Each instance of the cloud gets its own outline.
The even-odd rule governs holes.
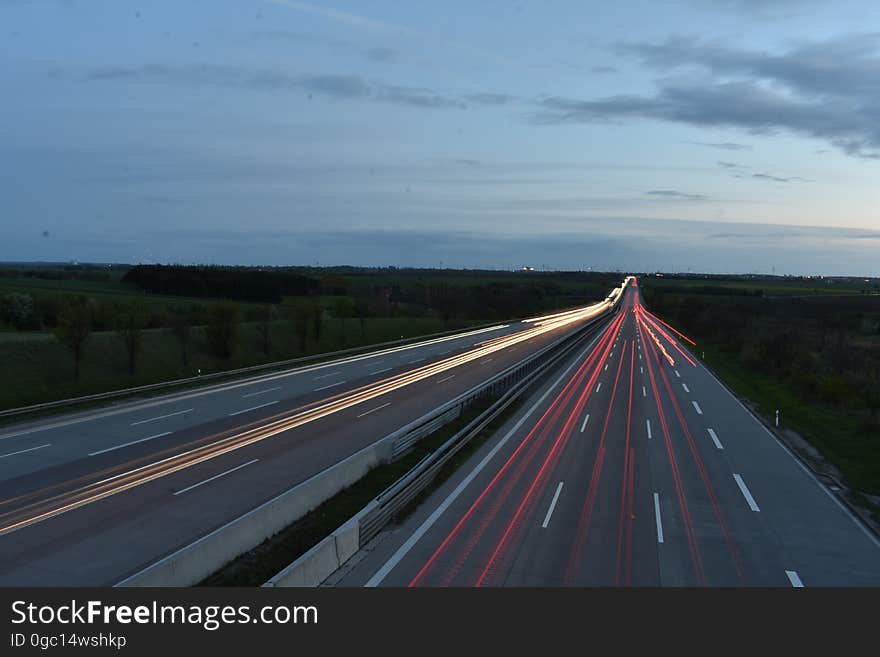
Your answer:
[[[368,100],[420,108],[438,109],[451,108],[465,108],[467,101],[474,102],[474,96],[445,95],[426,88],[390,84],[353,75],[307,73],[301,74],[274,70],[214,65],[177,66],[149,65],[135,68],[111,67],[94,70],[86,74],[86,79],[93,81],[117,81],[169,83],[191,86],[206,86],[227,87],[266,92],[285,91],[300,91],[341,100]],[[487,98],[502,96],[499,94],[477,94]]]
[[[751,146],[743,144],[731,142],[722,142],[718,143],[708,142],[687,141],[682,143],[697,145],[723,150],[734,151],[751,150]]]
[[[789,182],[814,182],[812,180],[796,176],[790,177],[783,177],[761,173],[755,173],[750,176],[755,179],[786,183]]]
[[[647,195],[693,201],[701,201],[710,199],[707,195],[686,193],[675,190],[651,190],[644,193]]]
[[[252,32],[252,37],[256,39],[290,43],[322,46],[336,51],[353,53],[358,54],[373,62],[387,62],[396,59],[399,53],[390,47],[379,46],[368,48],[364,48],[348,40],[288,30],[273,29],[271,30],[260,30]]]
[[[624,44],[617,47],[618,51],[640,58],[645,66],[677,74],[657,79],[657,92],[651,95],[619,95],[587,100],[559,97],[542,98],[530,119],[536,124],[548,124],[653,119],[705,127],[731,127],[745,130],[752,134],[770,134],[781,131],[825,140],[848,155],[880,159],[880,33],[854,35],[802,45],[782,53],[735,49],[691,39],[674,38],[659,44]]]
[[[770,174],[757,172],[749,174],[745,173],[751,168],[747,166],[727,161],[718,161],[718,165],[723,168],[729,170],[734,171],[734,177],[739,178],[751,178],[761,180],[784,183],[793,182],[815,182],[814,180],[798,176],[792,176],[786,177]]]
[[[477,93],[467,95],[463,98],[467,101],[475,104],[486,105],[504,105],[516,102],[517,98],[514,96],[506,94],[494,93]]]

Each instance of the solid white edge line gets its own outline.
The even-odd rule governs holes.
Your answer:
[[[245,413],[249,411],[255,410],[272,405],[279,402],[276,400],[252,407],[244,409],[234,412],[228,414],[228,417],[234,416]]]
[[[563,482],[561,480],[558,485],[549,507],[546,515],[542,523],[542,528],[547,528],[553,512],[557,503],[560,494],[563,486]]]
[[[696,401],[692,401],[692,404],[698,414],[703,415],[703,412],[701,408]]]
[[[759,420],[751,410],[747,408],[733,392],[709,369],[703,366],[704,370],[767,434],[781,449],[785,451],[806,476],[816,484],[853,522],[876,547],[880,548],[880,538],[867,528],[859,518],[819,480],[813,472],[775,435]]]
[[[654,505],[657,536],[657,540],[658,544],[664,544],[664,539],[661,516],[660,509],[659,494],[655,491],[653,494]]]
[[[387,403],[360,414],[355,417],[360,418],[382,409],[390,405],[391,403],[392,402],[387,402]]]
[[[301,365],[280,371],[248,376],[243,380],[226,383],[211,384],[207,387],[184,392],[164,394],[151,401],[133,402],[126,402],[123,407],[106,410],[96,413],[87,413],[55,422],[8,433],[0,433],[0,441],[26,435],[96,420],[111,416],[135,413],[143,409],[166,405],[190,399],[214,394],[292,376],[296,376],[325,368],[370,360],[383,355],[446,341],[459,340],[470,335],[503,330],[511,324],[501,324],[481,329],[409,344],[351,356],[340,357],[332,361],[313,365]],[[374,361],[364,366],[372,366],[383,361]]]
[[[142,424],[183,414],[190,412],[194,410],[193,408],[183,410],[172,413],[134,422],[129,425],[132,426],[136,426]]]
[[[260,395],[277,390],[281,389],[281,386],[277,386],[275,387],[266,389],[248,394],[242,395],[242,398],[247,398],[255,396]]]
[[[584,432],[584,431],[586,427],[591,414],[587,413],[585,417],[581,426],[580,431],[580,432]]]
[[[544,401],[576,364],[585,356],[602,334],[600,331],[591,342],[528,410],[523,415],[515,424],[429,516],[364,585],[366,587],[377,587],[427,532],[448,508],[453,503],[528,419],[539,405]]]
[[[646,421],[647,435],[648,439],[652,439],[652,433],[650,419],[646,419]]]
[[[717,436],[715,432],[712,428],[708,428],[707,430],[717,449],[723,450],[724,448]]]
[[[189,491],[233,472],[259,461],[259,459],[255,458],[250,461],[225,471],[188,487],[173,493],[174,496],[176,496]]]
[[[790,570],[786,570],[785,572],[793,588],[803,588],[804,586],[797,572]]]
[[[759,513],[760,509],[741,476],[735,472],[733,476],[740,490],[747,502],[751,510]]]
[[[5,458],[16,455],[41,449],[51,446],[51,443],[50,443],[14,452],[0,455],[0,459]]]
[[[170,431],[165,432],[119,445],[107,448],[97,451],[89,453],[88,456],[94,456],[119,449],[132,445],[169,435],[174,433]]]
[[[331,384],[314,389],[313,391],[321,391],[347,383],[347,381],[342,381]]]

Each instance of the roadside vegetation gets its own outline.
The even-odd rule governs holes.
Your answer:
[[[840,294],[774,294],[773,281],[732,282],[683,282],[646,276],[639,279],[646,303],[653,311],[697,341],[696,352],[766,419],[773,421],[776,409],[780,410],[781,428],[796,431],[842,474],[847,486],[861,492],[862,501],[874,509],[874,518],[879,520],[877,501],[880,494],[880,298],[875,281],[857,281],[823,284],[820,289],[832,288]]]
[[[119,389],[434,333],[574,306],[604,297],[620,276],[614,274],[339,268],[275,268],[156,265],[0,264],[0,382],[0,409]]]

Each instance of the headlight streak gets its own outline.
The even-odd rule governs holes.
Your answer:
[[[212,442],[132,468],[137,461],[120,464],[91,475],[5,500],[0,501],[0,508],[31,500],[24,505],[0,515],[0,535],[6,534],[191,467],[381,396],[522,342],[569,325],[594,318],[615,305],[606,300],[586,307],[528,320],[533,326],[523,331],[488,341],[477,348],[353,390],[342,392],[320,401],[255,422],[243,431],[236,429],[234,435],[223,437],[227,432],[222,432],[196,442]],[[51,493],[87,480],[96,475],[111,475],[57,494]],[[117,471],[122,468],[130,468],[122,472]],[[157,456],[153,454],[141,460]]]

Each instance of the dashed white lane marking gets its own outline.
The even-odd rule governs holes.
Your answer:
[[[644,371],[643,366],[640,366],[640,373],[643,374],[644,374]]]
[[[597,394],[601,388],[602,382],[599,382],[597,386],[596,390]]]
[[[489,362],[493,360],[493,358],[487,358],[481,361],[480,360],[480,364],[488,363]]]
[[[542,524],[542,528],[547,528],[551,517],[556,505],[564,483],[560,481],[558,485],[549,507],[546,515]]]
[[[88,454],[89,456],[93,456],[123,448],[132,445],[163,437],[169,435],[174,432],[168,431],[165,432],[119,445],[96,451]]]
[[[426,359],[422,358],[418,358],[416,359],[415,359],[408,361],[408,364],[412,364],[416,363],[421,362]]]
[[[717,449],[722,450],[724,449],[714,430],[711,428],[707,429],[707,430]]]
[[[676,377],[680,378],[680,374],[678,370],[676,368],[675,373]]]
[[[646,397],[646,387],[644,386],[642,386],[643,397]]]
[[[341,371],[337,371],[333,372],[314,377],[314,380],[318,380],[338,375],[342,373]]]
[[[394,368],[389,367],[387,368],[386,368],[370,372],[370,375],[373,375],[389,371]]]
[[[219,478],[257,462],[260,459],[253,459],[253,460],[235,467],[204,480],[174,493],[175,496],[182,494]]]
[[[184,414],[192,411],[195,409],[191,408],[172,413],[134,422],[129,425],[132,426],[136,426],[142,424],[151,422],[166,418]]]
[[[691,392],[690,391],[688,387],[685,383],[682,383],[682,386],[685,392],[687,393]]]
[[[532,415],[537,407],[541,404],[569,373],[576,364],[584,357],[597,341],[598,335],[589,344],[578,356],[545,391],[539,398],[519,419],[516,423],[484,457],[476,466],[440,504],[363,586],[367,587],[375,587],[379,585],[446,511],[520,428]]]
[[[652,431],[651,426],[650,419],[647,419],[646,421],[647,435],[648,439],[652,439]]]
[[[590,414],[586,414],[580,429],[580,432],[584,432],[585,429],[587,425],[588,421],[590,417]]]
[[[40,446],[39,446],[17,451],[11,453],[3,454],[5,455],[0,455],[0,459],[5,458],[16,455],[41,449],[51,446],[51,444],[45,444]]]
[[[606,364],[603,371],[607,371],[609,364],[606,363]]]
[[[444,382],[453,378],[457,375],[453,374],[437,381],[437,384]]]
[[[698,414],[702,415],[703,413],[699,405],[696,401],[692,401],[692,403],[695,409]]]
[[[752,511],[759,513],[760,509],[741,476],[738,474],[734,473],[733,476],[738,486]]]
[[[228,414],[228,416],[233,416],[245,413],[250,411],[255,410],[272,405],[277,404],[277,400],[251,407],[234,412]]]
[[[274,387],[243,395],[242,394],[242,398],[247,398],[264,394],[272,391],[279,390],[281,386]]]
[[[660,510],[659,493],[653,493],[655,516],[656,525],[657,533],[657,540],[659,544],[665,543],[664,542],[662,523]]]
[[[390,405],[390,402],[388,402],[370,410],[360,414],[355,417],[360,418],[365,416],[382,409]]]
[[[342,385],[346,383],[346,381],[341,381],[318,388],[317,388],[313,391],[321,391],[334,387]]]
[[[790,570],[786,570],[785,572],[793,588],[803,588],[804,586],[797,572]]]

